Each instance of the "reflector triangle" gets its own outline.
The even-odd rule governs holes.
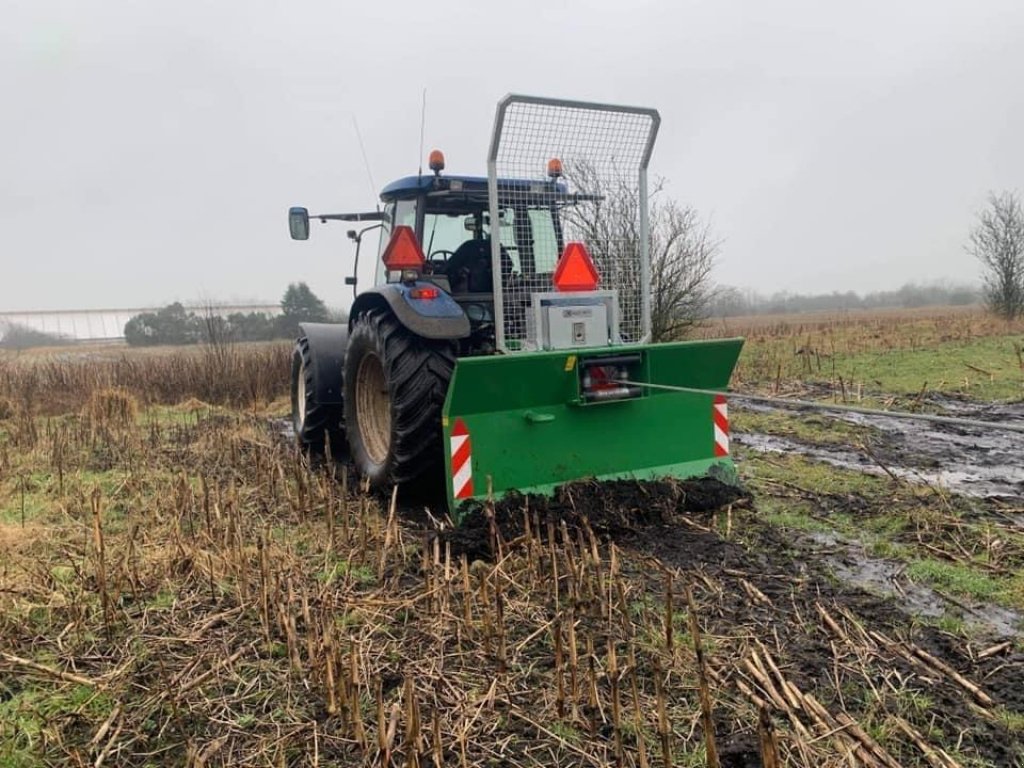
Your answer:
[[[556,268],[553,278],[555,289],[562,292],[573,291],[587,291],[596,289],[599,282],[599,275],[587,250],[582,242],[570,242],[566,246]]]
[[[419,269],[425,261],[424,256],[412,228],[405,225],[396,226],[382,256],[383,263],[390,270],[413,269]]]

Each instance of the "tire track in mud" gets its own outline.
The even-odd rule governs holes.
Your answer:
[[[1000,422],[1024,422],[1024,403],[998,404],[975,404],[942,396],[932,396],[927,401],[950,415],[993,422],[994,429],[987,431],[979,428],[930,423],[894,417],[851,413],[824,413],[820,415],[872,430],[871,448],[874,458],[854,446],[814,443],[771,434],[738,431],[732,436],[736,443],[756,451],[771,453],[795,453],[842,468],[880,475],[890,473],[912,482],[934,485],[960,494],[977,497],[1024,497],[1024,435],[995,429]],[[761,405],[743,406],[755,412],[776,413],[781,410]]]

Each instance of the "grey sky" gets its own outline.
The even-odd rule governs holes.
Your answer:
[[[421,91],[428,89],[426,145],[444,149],[450,172],[481,173],[495,101],[509,91],[656,106],[664,118],[651,169],[669,180],[669,194],[709,215],[724,243],[716,281],[764,291],[875,290],[911,281],[974,280],[977,267],[961,248],[975,212],[991,189],[1024,188],[1024,5],[1019,2],[622,2],[270,2],[6,0],[0,35],[0,76],[4,105],[0,131],[0,309],[124,306],[200,298],[277,300],[288,281],[303,280],[333,305],[348,303],[343,279],[353,252],[340,225],[316,228],[306,244],[288,240],[284,211],[297,202],[317,211],[372,209],[375,202],[352,126],[357,115],[376,186],[417,170]]]

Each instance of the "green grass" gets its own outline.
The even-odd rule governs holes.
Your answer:
[[[868,496],[883,496],[891,492],[893,482],[888,478],[840,468],[821,462],[814,461],[795,454],[763,454],[738,446],[735,452],[740,460],[740,473],[742,478],[755,486],[765,481],[786,483],[815,494],[858,494]]]
[[[813,444],[843,446],[852,446],[869,439],[878,432],[874,428],[849,423],[825,414],[813,414],[782,411],[758,412],[737,408],[731,415],[731,427],[738,432],[753,432],[783,436]]]
[[[140,415],[140,423],[145,425],[154,424],[161,426],[194,426],[199,421],[216,412],[223,412],[224,408],[205,404],[201,407],[191,408],[180,405],[156,405],[146,408]]]
[[[961,564],[932,559],[923,559],[910,562],[906,574],[914,580],[982,601],[998,601],[1007,597],[1004,585],[988,576]]]
[[[838,527],[827,522],[812,516],[810,512],[810,504],[799,505],[803,509],[794,509],[795,505],[777,504],[769,502],[764,505],[766,513],[762,515],[762,519],[771,524],[778,527],[812,533],[828,533],[833,531]]]
[[[969,342],[948,342],[917,349],[861,353],[842,357],[836,361],[836,373],[848,381],[862,382],[866,388],[901,394],[917,394],[927,382],[928,389],[968,394],[978,400],[1006,400],[1024,397],[1024,374],[1013,345],[1023,340],[1018,336],[996,336],[976,339]],[[985,375],[969,366],[990,373]]]
[[[5,495],[0,502],[0,523],[9,524],[19,524],[22,520],[29,522],[37,520],[45,513],[49,506],[45,498],[33,493],[25,493],[23,503],[21,491],[16,486],[13,492]]]
[[[934,617],[916,617],[915,621],[920,624],[933,627],[948,634],[964,636],[970,634],[970,628],[963,618],[949,614],[943,614],[942,616]]]
[[[1000,706],[993,709],[993,715],[1007,727],[1011,731],[1015,733],[1024,734],[1024,713],[1013,711]]]
[[[370,567],[363,565],[354,565],[346,560],[339,560],[329,566],[318,575],[319,579],[329,585],[337,580],[349,577],[357,584],[371,584],[377,581],[376,573]]]
[[[83,716],[96,721],[102,721],[109,713],[115,704],[111,698],[86,686],[77,686],[68,689],[50,690],[41,686],[29,688],[13,693],[0,684],[0,764],[7,768],[33,768],[47,764],[38,755],[42,753],[37,747],[42,740],[47,738],[48,728],[52,721],[63,718]]]
[[[566,742],[574,745],[579,744],[582,740],[582,734],[574,727],[561,721],[556,720],[546,725],[549,731]]]

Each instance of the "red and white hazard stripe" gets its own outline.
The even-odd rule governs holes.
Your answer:
[[[721,457],[729,455],[729,431],[728,408],[726,399],[723,395],[718,395],[714,398],[713,411],[714,439],[714,456]]]
[[[463,419],[456,419],[450,438],[452,486],[454,499],[465,499],[473,496],[471,449],[470,436]]]

